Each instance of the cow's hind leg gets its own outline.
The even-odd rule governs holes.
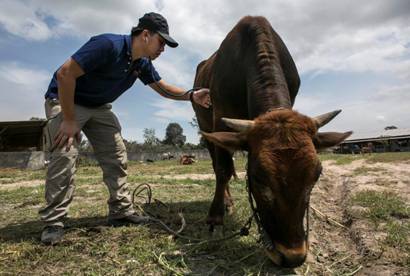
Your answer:
[[[214,197],[209,212],[207,223],[212,226],[217,225],[223,225],[223,218],[225,211],[232,212],[233,202],[229,191],[229,187],[228,183],[231,178],[233,174],[233,162],[231,153],[221,148],[214,146],[213,156],[212,157],[213,161],[213,165],[216,176],[216,187]]]

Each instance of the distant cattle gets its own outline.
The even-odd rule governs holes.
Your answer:
[[[306,258],[308,246],[306,230],[303,225],[303,220],[309,201],[311,190],[321,174],[322,167],[316,149],[335,146],[349,136],[352,132],[340,133],[333,132],[322,133],[317,130],[335,117],[340,111],[331,112],[312,118],[302,115],[292,109],[300,84],[299,76],[293,60],[284,43],[265,18],[246,16],[228,34],[216,52],[210,58],[198,64],[194,87],[210,87],[213,108],[207,109],[193,103],[199,126],[207,142],[207,146],[211,156],[216,177],[216,189],[207,220],[211,226],[223,224],[223,220],[225,209],[232,210],[233,204],[228,183],[234,172],[232,156],[235,150],[248,150],[248,159],[247,172],[250,191],[256,202],[257,213],[263,228],[264,239],[271,241],[266,248],[267,254],[276,264],[287,267],[300,266]]]
[[[196,162],[195,157],[195,155],[181,155],[179,162],[182,165],[188,165],[192,164]]]
[[[167,153],[162,153],[161,155],[161,159],[164,160],[170,160],[175,158],[175,156],[169,152],[165,152]]]

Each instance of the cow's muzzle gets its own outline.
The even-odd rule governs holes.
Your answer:
[[[284,246],[279,243],[275,243],[274,248],[266,248],[265,251],[268,257],[277,265],[283,267],[289,268],[293,268],[297,267],[301,265],[305,262],[307,254],[307,243],[305,240],[300,247],[288,248]]]

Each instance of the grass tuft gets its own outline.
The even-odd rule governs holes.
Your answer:
[[[409,209],[401,198],[395,194],[390,192],[379,192],[370,190],[367,190],[356,193],[351,200],[353,204],[369,208],[366,216],[376,224],[383,220],[387,220],[395,216],[400,216],[407,217],[410,215],[410,211]]]
[[[410,264],[410,242],[409,238],[410,234],[410,210],[402,198],[391,192],[378,192],[369,190],[367,191],[362,191],[354,195],[350,202],[354,205],[359,205],[367,208],[363,213],[364,217],[367,218],[374,223],[375,231],[387,233],[384,240],[380,241],[381,245],[390,247],[399,252],[396,262],[401,263],[407,266]]]

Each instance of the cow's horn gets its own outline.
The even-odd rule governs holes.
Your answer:
[[[329,122],[343,110],[336,110],[331,112],[330,112],[317,116],[314,118],[313,119],[315,122],[318,128],[319,128],[325,125]]]
[[[248,130],[252,128],[254,125],[254,121],[252,120],[231,119],[227,118],[222,118],[222,121],[229,127],[239,132],[243,132]]]

